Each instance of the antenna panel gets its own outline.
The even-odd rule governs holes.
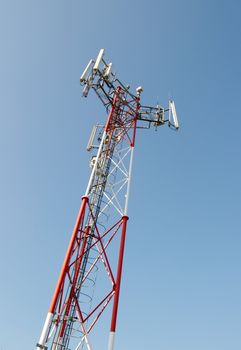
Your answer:
[[[94,144],[95,138],[96,138],[96,134],[98,129],[102,128],[104,127],[98,124],[94,126],[93,126],[90,136],[87,146],[87,151],[89,151],[93,148],[98,148],[98,146]],[[97,140],[98,142],[98,139]]]
[[[96,73],[98,69],[100,63],[104,54],[104,49],[102,49],[100,50],[95,63],[93,68],[93,72]]]
[[[173,100],[170,100],[169,103],[169,123],[175,127],[177,129],[179,128],[179,124],[177,116],[175,104]]]
[[[104,77],[108,78],[111,72],[112,68],[112,63],[109,63],[109,64],[104,74]]]
[[[89,69],[93,63],[94,61],[91,59],[87,65],[80,78],[80,82],[84,82],[82,81],[87,80],[86,78],[87,76],[87,72],[88,74]]]

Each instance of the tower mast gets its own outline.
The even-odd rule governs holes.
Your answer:
[[[80,78],[80,82],[84,87],[82,96],[87,97],[90,89],[93,89],[104,105],[108,116],[105,126],[98,125],[93,128],[87,148],[98,153],[92,158],[90,163],[92,170],[88,184],[80,206],[79,211],[55,290],[37,346],[37,350],[43,349],[60,350],[76,350],[80,349],[97,350],[90,338],[95,329],[97,324],[101,322],[101,316],[110,304],[112,305],[108,350],[113,350],[116,327],[127,225],[128,217],[128,205],[137,127],[148,128],[152,125],[156,127],[166,123],[175,130],[179,128],[174,101],[169,101],[169,107],[165,109],[160,106],[144,106],[140,104],[141,87],[136,88],[136,94],[132,94],[126,86],[120,82],[112,72],[112,63],[107,64],[103,58],[105,49],[101,49],[95,61],[91,59]],[[164,119],[167,113],[169,118]]]

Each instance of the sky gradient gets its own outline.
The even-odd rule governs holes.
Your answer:
[[[60,0],[24,1],[9,0],[0,2],[0,41],[1,45],[0,66],[0,153],[1,164],[0,181],[0,233],[1,237],[0,254],[1,293],[0,304],[0,350],[34,349],[39,337],[83,194],[90,174],[89,155],[85,149],[93,123],[106,121],[105,110],[93,93],[86,99],[82,98],[79,77],[90,58],[95,57],[102,46],[106,49],[106,59],[112,62],[120,80],[130,85],[133,92],[138,85],[143,85],[142,104],[167,106],[169,96],[175,100],[181,127],[177,134],[166,127],[140,131],[137,136],[129,211],[129,222],[117,329],[116,350],[145,349],[170,350],[240,350],[241,344],[241,258],[240,254],[241,198],[240,178],[241,122],[239,107],[241,88],[240,1],[177,0],[123,1],[68,1]],[[107,350],[106,339],[100,335],[99,350]]]

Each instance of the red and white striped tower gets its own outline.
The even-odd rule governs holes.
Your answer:
[[[37,350],[44,349],[59,350],[98,349],[92,342],[90,338],[108,305],[112,302],[112,310],[109,339],[108,350],[113,350],[117,318],[125,243],[128,215],[128,207],[136,133],[139,123],[147,123],[147,128],[152,124],[158,126],[166,123],[175,129],[179,128],[174,102],[169,100],[169,108],[141,106],[140,99],[141,87],[137,88],[135,95],[130,92],[128,87],[124,86],[111,71],[112,63],[108,64],[103,60],[104,50],[101,49],[96,60],[90,60],[79,81],[84,85],[83,95],[87,98],[90,88],[94,90],[103,103],[108,113],[108,118],[105,126],[96,125],[92,132],[87,149],[96,152],[90,163],[92,170],[88,184],[79,211],[57,284],[37,346]],[[165,120],[164,115],[169,110],[169,118]]]

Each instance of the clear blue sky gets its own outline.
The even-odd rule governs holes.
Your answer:
[[[145,349],[170,350],[241,350],[241,262],[240,251],[241,189],[240,185],[241,171],[241,121],[240,108],[241,86],[240,1],[202,0],[120,1],[9,0],[0,2],[0,116],[1,120],[0,135],[1,168],[0,177],[0,232],[1,236],[0,255],[1,294],[0,303],[0,350],[33,349],[39,337],[82,195],[89,176],[89,156],[85,148],[93,123],[105,121],[105,111],[93,94],[88,100],[80,98],[79,76],[89,59],[95,56],[101,47],[106,48],[106,58],[112,61],[120,79],[134,89],[139,85],[144,85],[143,104],[166,104],[170,95],[175,99],[181,125],[180,133],[172,132],[167,128],[139,132],[137,142],[129,215],[130,215],[117,333],[116,350]],[[99,350],[105,350],[105,341],[100,338]]]

